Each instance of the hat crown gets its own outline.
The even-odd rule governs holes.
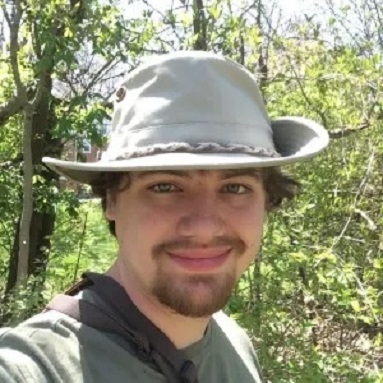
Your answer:
[[[44,157],[43,162],[59,173],[79,182],[88,183],[98,182],[102,172],[121,171],[184,170],[207,169],[237,169],[247,167],[279,166],[309,159],[322,151],[329,145],[329,136],[325,128],[312,120],[301,117],[287,116],[269,120],[261,94],[252,73],[233,61],[213,53],[188,51],[182,51],[152,58],[128,75],[122,82],[115,95],[115,111],[113,115],[109,145],[101,160],[94,163],[73,162]]]
[[[233,145],[257,148],[266,152],[275,153],[271,127],[260,91],[252,74],[242,66],[229,59],[212,53],[197,51],[183,51],[155,57],[149,60],[143,65],[129,74],[121,84],[116,94],[115,107],[112,122],[110,142],[108,149],[104,154],[103,160],[112,160],[128,158],[138,152],[159,145],[197,145],[210,143],[227,147]]]

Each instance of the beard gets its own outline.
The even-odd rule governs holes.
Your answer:
[[[151,294],[156,297],[159,302],[181,315],[196,318],[208,317],[220,310],[227,304],[237,281],[236,268],[226,272],[200,275],[182,275],[169,272],[163,267],[161,267],[161,259],[168,256],[167,252],[181,248],[197,248],[202,246],[191,242],[183,240],[176,240],[167,242],[157,246],[153,250],[153,258],[159,261],[157,274],[151,286]],[[230,237],[221,237],[205,247],[214,246],[230,246],[233,254],[236,258],[241,257],[246,252],[246,245],[241,239]]]
[[[231,273],[208,275],[197,275],[187,276],[173,275],[166,273],[159,273],[152,287],[152,294],[157,298],[159,302],[170,308],[177,313],[184,316],[196,318],[208,317],[220,310],[226,305],[230,298],[233,289],[236,283],[235,271]]]

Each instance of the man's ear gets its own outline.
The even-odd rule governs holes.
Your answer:
[[[111,195],[112,194],[108,191],[106,195],[106,196],[105,217],[110,221],[115,221],[116,205],[116,200],[115,196]]]

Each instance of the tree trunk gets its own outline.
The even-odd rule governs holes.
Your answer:
[[[32,141],[32,123],[34,110],[28,105],[24,105],[24,111],[23,146],[23,200],[21,217],[19,231],[19,250],[17,266],[17,279],[18,283],[23,282],[27,276],[28,268],[30,233],[30,229],[32,220],[33,208],[33,169],[31,143]]]
[[[35,167],[35,175],[37,176],[36,187],[38,188],[41,184],[39,180],[41,176],[43,183],[51,183],[52,179],[57,179],[53,172],[45,170],[41,165],[42,157],[46,154],[46,148],[52,147],[51,138],[49,132],[52,131],[56,122],[54,106],[51,100],[52,81],[51,78],[51,67],[44,79],[44,86],[45,90],[36,109],[33,121],[32,160]],[[50,204],[46,204],[49,206],[37,206],[33,213],[30,232],[29,258],[28,267],[28,275],[45,275],[48,255],[50,247],[50,237],[53,232],[55,216],[54,210]]]
[[[207,23],[204,9],[204,5],[202,0],[193,0],[193,9],[194,13],[193,22],[193,31],[196,38],[193,48],[195,50],[200,50],[207,51],[208,46],[207,41]]]
[[[4,293],[0,307],[1,307],[0,324],[0,328],[8,323],[9,319],[11,318],[11,314],[8,308],[8,304],[10,300],[12,290],[16,284],[17,280],[17,274],[18,264],[17,266],[18,258],[19,236],[20,217],[17,223],[16,223],[14,231],[15,235],[11,252],[9,259],[9,264],[8,275]]]
[[[63,146],[59,140],[52,137],[51,133],[56,123],[54,104],[50,98],[52,85],[51,79],[48,75],[45,79],[45,85],[46,91],[42,96],[39,103],[36,107],[32,122],[32,138],[31,142],[32,152],[32,158],[31,165],[35,167],[34,175],[42,178],[44,183],[50,183],[54,180],[58,182],[58,175],[52,171],[40,166],[35,166],[41,164],[42,156],[49,155],[60,156]],[[28,260],[27,258],[26,271],[27,275],[40,276],[39,281],[43,284],[51,244],[50,239],[54,229],[55,215],[54,209],[49,205],[41,210],[38,205],[34,207],[31,217],[31,223],[29,231]],[[18,261],[20,238],[20,227],[21,215],[15,229],[15,235],[13,248],[10,256],[9,269],[3,304],[7,301],[10,294],[18,282],[18,272],[19,268]],[[35,186],[38,187],[40,183],[37,180]]]

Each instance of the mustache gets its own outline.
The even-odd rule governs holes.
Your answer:
[[[230,247],[234,253],[238,256],[240,256],[246,251],[247,247],[245,243],[241,238],[232,236],[221,236],[215,238],[208,243],[199,243],[191,239],[176,239],[163,242],[153,247],[152,253],[154,258],[158,258],[165,253],[167,253],[181,249],[197,249],[213,247]]]

